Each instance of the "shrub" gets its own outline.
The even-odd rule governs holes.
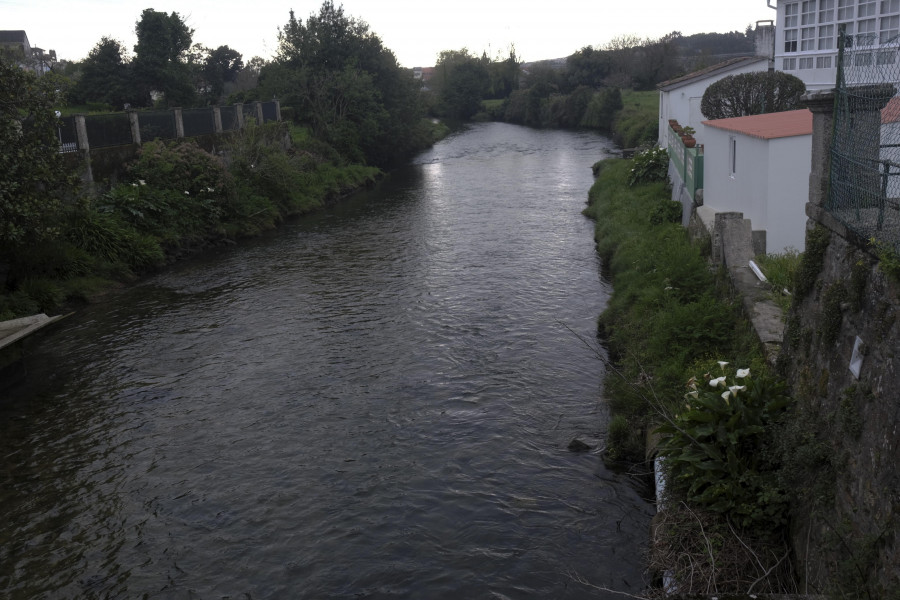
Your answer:
[[[632,186],[639,183],[647,183],[659,181],[666,181],[668,172],[668,154],[665,148],[656,146],[636,154],[633,160],[633,165],[628,178],[628,184]]]
[[[766,530],[786,522],[786,495],[777,482],[775,465],[768,461],[764,446],[766,434],[776,423],[790,402],[783,383],[766,376],[751,376],[750,369],[741,369],[729,374],[725,368],[729,363],[719,362],[722,375],[712,378],[708,373],[703,377],[689,380],[682,409],[656,430],[664,436],[659,451],[673,477],[672,486],[687,495],[688,500],[706,510],[725,515],[743,528],[756,527]]]
[[[807,88],[801,79],[793,75],[779,71],[746,73],[727,76],[710,85],[706,90],[701,100],[701,113],[709,120],[786,111],[801,108],[800,98]]]

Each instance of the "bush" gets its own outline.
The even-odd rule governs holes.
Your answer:
[[[764,446],[766,435],[777,422],[790,402],[783,383],[766,376],[751,376],[750,369],[739,369],[733,372],[726,371],[727,362],[719,362],[722,375],[713,378],[709,373],[689,380],[683,407],[657,430],[663,437],[659,450],[672,477],[671,485],[684,493],[690,502],[706,510],[725,515],[742,528],[756,528],[765,531],[787,522],[787,497],[778,484],[775,465],[768,461]]]
[[[633,160],[633,165],[628,178],[628,184],[632,186],[639,183],[648,183],[667,180],[669,159],[667,149],[657,146],[636,154]]]
[[[701,113],[708,119],[719,119],[786,111],[802,108],[800,99],[807,88],[802,80],[793,75],[779,71],[746,73],[726,76],[710,85],[706,90],[701,100]]]

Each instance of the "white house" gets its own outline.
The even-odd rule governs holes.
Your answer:
[[[753,230],[764,236],[766,253],[779,253],[789,248],[804,251],[806,218],[805,205],[808,199],[810,164],[812,145],[812,114],[806,109],[783,112],[705,121],[706,132],[704,182],[704,205],[697,210],[709,229],[716,212],[742,212],[745,219],[750,219]]]
[[[837,37],[839,29],[843,26],[846,34],[852,36],[851,44],[857,48],[863,46],[872,48],[872,55],[879,64],[893,63],[897,58],[900,29],[900,0],[767,0],[768,6],[776,9],[775,68],[793,74],[805,82],[808,90],[827,89],[834,88],[836,81],[838,48]]]
[[[734,58],[680,77],[663,82],[657,85],[660,94],[659,105],[659,145],[665,147],[667,144],[669,119],[676,119],[682,127],[689,126],[696,131],[694,135],[700,143],[704,143],[703,124],[704,118],[700,110],[701,101],[704,93],[711,84],[727,76],[745,73],[767,71],[769,67],[769,58],[764,56]]]

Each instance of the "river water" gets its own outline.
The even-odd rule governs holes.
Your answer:
[[[592,180],[590,165],[611,151],[611,141],[593,134],[534,130],[503,124],[482,124],[449,137],[377,187],[261,238],[191,259],[87,307],[38,338],[31,351],[29,379],[0,403],[0,596],[7,598],[398,598],[421,599],[616,598],[600,588],[636,593],[643,587],[642,560],[652,509],[625,480],[606,470],[597,451],[573,454],[566,447],[575,436],[600,448],[607,420],[600,396],[604,368],[589,347],[608,292],[592,242],[593,223],[581,215]]]

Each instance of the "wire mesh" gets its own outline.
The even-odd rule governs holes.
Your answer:
[[[215,122],[213,108],[198,108],[196,109],[184,109],[182,112],[182,120],[184,131],[184,135],[188,137],[204,135],[215,133]]]
[[[239,129],[239,122],[236,104],[231,106],[224,106],[220,107],[220,112],[222,128],[223,131],[233,131]]]
[[[251,102],[249,103],[244,103],[242,107],[244,122],[247,123],[251,118],[258,123],[259,122],[257,110],[257,102]]]
[[[276,103],[273,101],[261,103],[262,110],[263,116],[263,122],[265,123],[278,120],[277,119]]]
[[[177,137],[174,111],[148,111],[138,113],[141,142],[144,143],[158,139],[172,139]]]
[[[77,143],[77,137],[75,120],[75,116],[60,117],[58,131],[58,136],[60,143],[60,153],[76,152],[78,150]]]
[[[85,117],[85,125],[90,147],[97,148],[134,144],[129,117],[126,113],[112,113],[114,114],[89,115]]]
[[[839,36],[839,50],[834,122],[831,152],[832,159],[830,192],[826,209],[851,230],[866,239],[875,239],[900,251],[900,98],[897,85],[900,80],[900,45],[897,38],[881,39],[871,35],[848,36],[842,31]]]

